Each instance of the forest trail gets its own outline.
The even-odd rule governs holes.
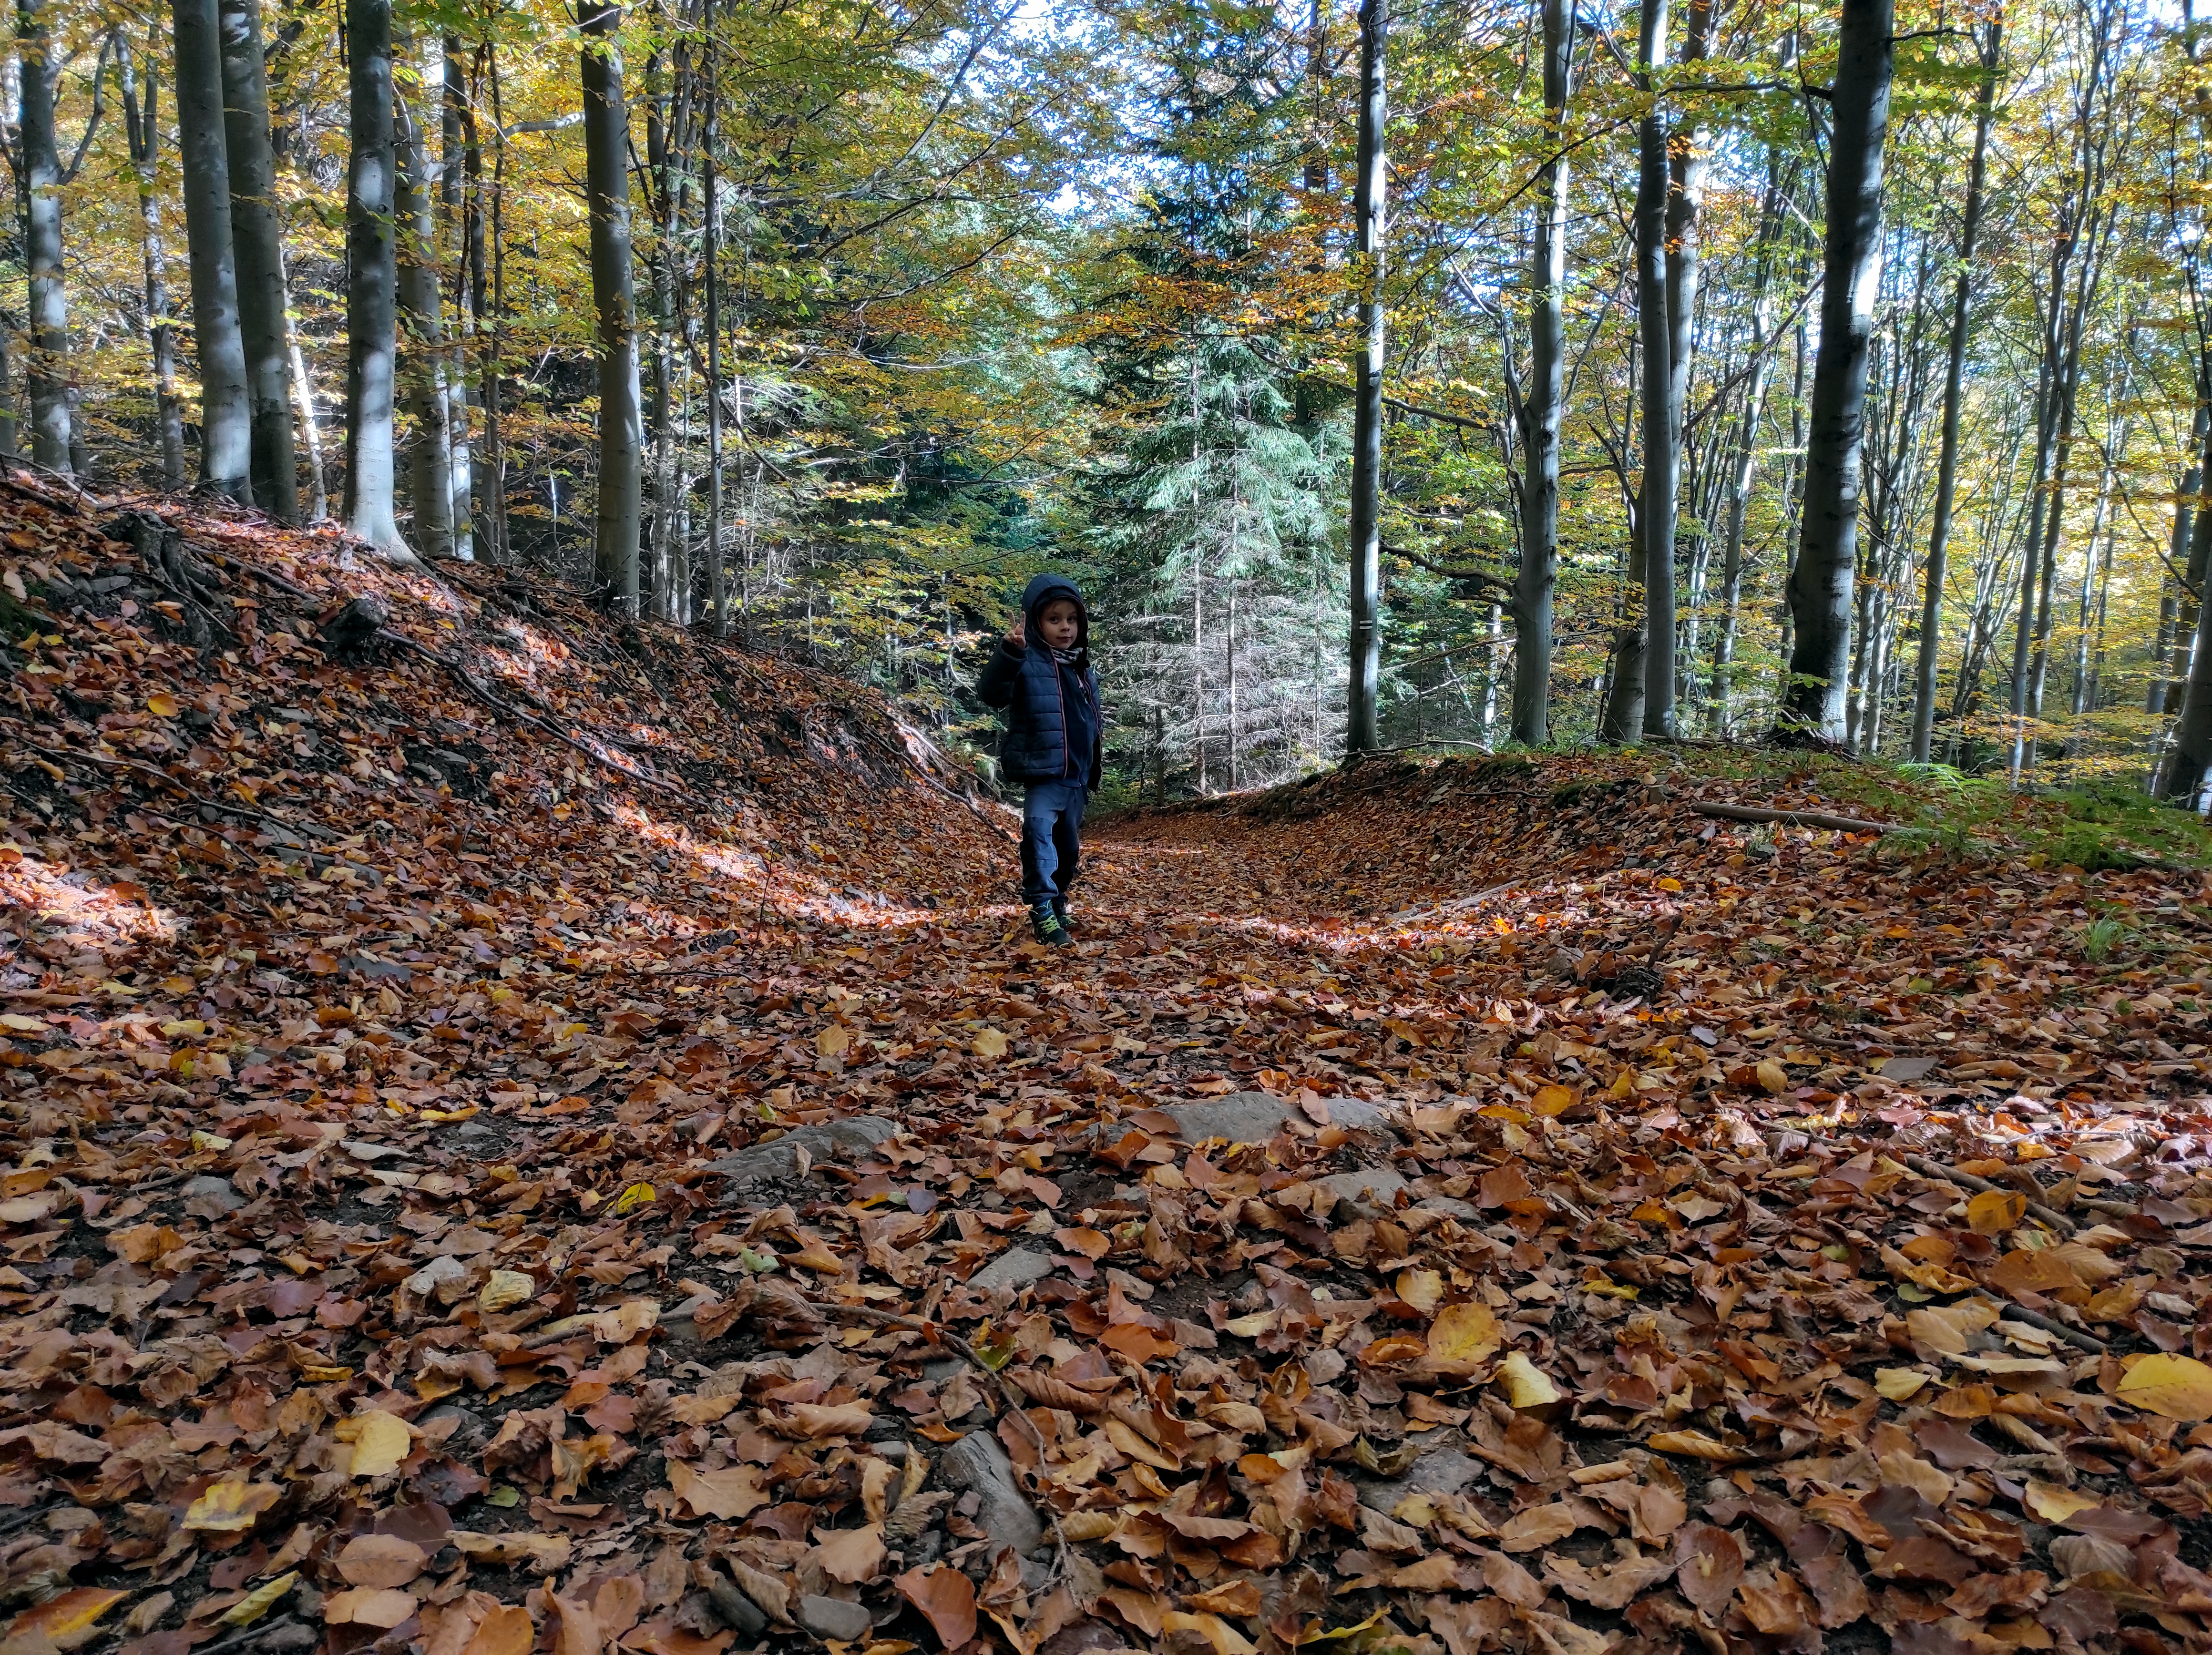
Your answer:
[[[2037,850],[2033,803],[1973,846],[1714,818],[1700,802],[1910,815],[1930,806],[1837,764],[1705,753],[1359,765],[1273,792],[1127,815],[1093,830],[1073,950],[1027,941],[1004,827],[880,700],[783,662],[605,622],[558,591],[477,567],[410,577],[248,518],[156,520],[9,485],[0,1070],[10,1162],[0,1193],[0,1573],[12,1652],[328,1648],[331,1655],[709,1655],[748,1647],[1425,1651],[1757,1649],[2195,1648],[2206,1640],[2212,1346],[2204,885],[2195,873],[2082,871]]]

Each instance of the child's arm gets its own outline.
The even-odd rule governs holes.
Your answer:
[[[976,693],[984,704],[1000,710],[1010,706],[1026,646],[1024,621],[1018,619],[1014,626],[999,642],[977,682]]]

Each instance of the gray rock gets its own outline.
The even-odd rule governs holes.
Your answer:
[[[1167,1106],[1164,1111],[1176,1121],[1179,1131],[1188,1143],[1218,1137],[1233,1143],[1263,1143],[1272,1138],[1289,1120],[1307,1118],[1287,1104],[1266,1092],[1234,1093],[1219,1098]],[[1343,1097],[1325,1100],[1331,1124],[1357,1130],[1393,1131],[1388,1112],[1381,1106],[1355,1098]]]
[[[1413,1203],[1420,1209],[1437,1213],[1465,1223],[1475,1222],[1480,1216],[1479,1211],[1470,1202],[1447,1197],[1432,1197]]]
[[[1385,1209],[1394,1206],[1396,1195],[1407,1187],[1407,1179],[1390,1167],[1360,1168],[1328,1175],[1314,1181],[1316,1187],[1328,1189],[1340,1200],[1351,1201],[1364,1198]]]
[[[189,1210],[198,1216],[215,1216],[235,1213],[246,1203],[228,1179],[210,1174],[204,1174],[189,1179],[184,1185],[181,1192]]]
[[[826,1640],[853,1641],[866,1636],[873,1629],[869,1612],[861,1603],[810,1594],[800,1598],[796,1613],[800,1626]]]
[[[799,1150],[804,1148],[814,1163],[838,1158],[841,1151],[848,1156],[879,1146],[896,1135],[897,1129],[894,1122],[879,1117],[855,1116],[798,1127],[768,1143],[755,1145],[706,1164],[706,1171],[725,1173],[733,1185],[760,1179],[792,1177],[798,1172]]]
[[[454,1403],[445,1403],[427,1411],[416,1422],[428,1433],[447,1418],[455,1422],[450,1433],[445,1436],[441,1445],[447,1452],[458,1456],[470,1455],[483,1446],[492,1433],[482,1416]]]
[[[994,1553],[1000,1547],[1010,1546],[1019,1555],[1025,1555],[1042,1541],[1045,1527],[1021,1492],[1006,1451],[994,1434],[978,1430],[959,1439],[939,1459],[938,1468],[942,1480],[951,1487],[971,1490],[981,1497],[976,1522],[990,1538]]]
[[[1014,1246],[999,1256],[969,1278],[967,1286],[979,1291],[993,1291],[1002,1288],[1017,1291],[1051,1274],[1053,1267],[1048,1255]]]
[[[1446,1445],[1422,1455],[1408,1470],[1399,1476],[1362,1484],[1358,1494],[1361,1503],[1387,1514],[1406,1496],[1417,1493],[1456,1494],[1468,1491],[1484,1476],[1484,1464]]]

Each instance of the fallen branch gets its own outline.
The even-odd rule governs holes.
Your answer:
[[[270,823],[292,834],[307,834],[328,840],[338,837],[333,832],[311,824],[296,823],[260,809],[204,797],[157,767],[140,761],[86,752],[53,749],[17,737],[18,743],[30,751],[62,762],[82,761],[143,775],[162,784],[203,809]]]
[[[1899,1157],[1911,1169],[1930,1178],[1952,1182],[1977,1192],[2021,1193],[1982,1178],[1951,1168],[1921,1155],[1906,1154]],[[2071,1235],[2077,1227],[2071,1219],[2045,1203],[2030,1200],[2026,1209],[2029,1215],[2063,1234]]]
[[[1854,818],[1816,811],[1786,809],[1704,801],[1686,801],[1689,809],[1695,814],[1724,819],[1791,826],[1813,827],[1853,834],[1881,834],[1899,830],[1906,825]]]

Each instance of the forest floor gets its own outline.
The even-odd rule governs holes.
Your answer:
[[[0,1652],[712,1655],[752,1648],[1250,1651],[2203,1649],[2212,1646],[2212,1209],[2208,887],[2191,829],[1838,761],[1727,749],[1469,761],[1370,761],[1297,785],[1100,825],[1066,951],[1032,944],[1012,900],[1009,813],[981,803],[878,697],[781,661],[595,616],[562,592],[476,566],[409,575],[255,520],[69,498],[15,479],[0,498],[9,699],[0,708]],[[1711,815],[1715,803],[1882,819],[1881,834]]]

